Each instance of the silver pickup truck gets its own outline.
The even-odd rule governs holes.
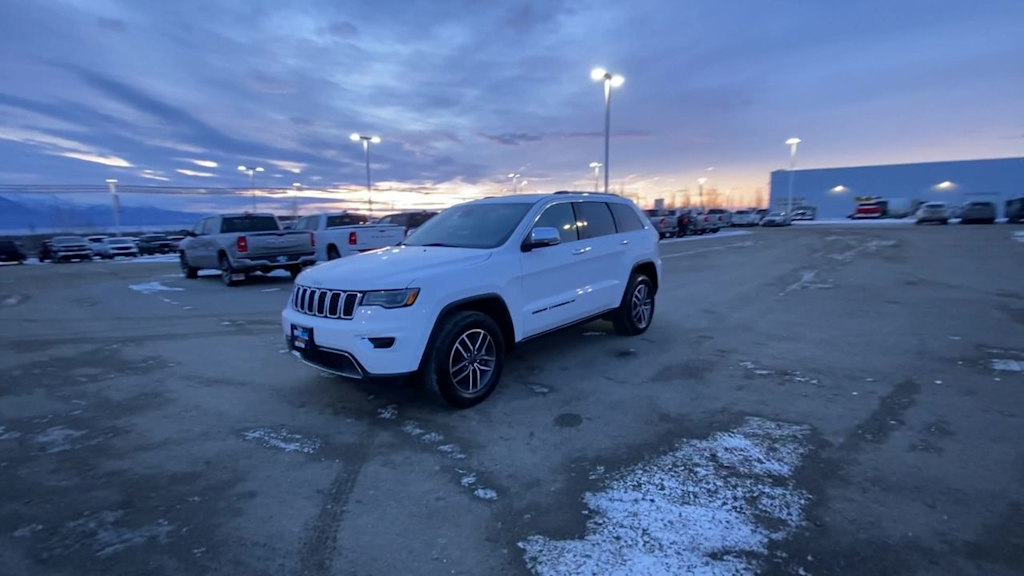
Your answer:
[[[288,270],[294,279],[305,267],[316,263],[313,234],[308,231],[283,231],[275,216],[267,213],[250,214],[229,214],[209,217],[201,220],[181,243],[179,248],[181,268],[186,278],[196,278],[200,269],[220,269],[222,281],[228,286],[234,286],[250,273],[257,272],[265,273],[279,269]]]

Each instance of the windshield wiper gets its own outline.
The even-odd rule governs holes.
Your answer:
[[[433,242],[435,243],[428,243],[416,245],[411,245],[413,246],[432,247],[456,247],[454,246],[449,244],[437,242]]]

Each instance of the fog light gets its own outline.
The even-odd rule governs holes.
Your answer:
[[[372,337],[367,339],[375,349],[387,349],[392,348],[395,342],[395,338],[391,337]]]

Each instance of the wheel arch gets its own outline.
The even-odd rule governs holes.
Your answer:
[[[637,263],[631,268],[630,276],[635,273],[640,273],[648,277],[652,284],[655,294],[658,292],[659,286],[659,281],[656,264],[650,260],[645,260]]]
[[[502,333],[506,352],[516,343],[515,327],[507,305],[502,297],[495,293],[486,293],[456,300],[444,306],[435,319],[430,335],[422,352],[419,365],[421,369],[430,351],[434,345],[444,320],[451,315],[457,312],[468,311],[480,312],[489,316],[497,323]]]

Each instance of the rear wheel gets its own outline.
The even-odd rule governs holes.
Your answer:
[[[198,269],[189,265],[187,258],[184,252],[182,252],[179,257],[180,259],[180,266],[183,274],[185,278],[189,279],[193,279],[197,278],[198,274]]]
[[[234,278],[235,272],[231,266],[230,261],[225,254],[221,254],[219,261],[222,282],[229,287],[237,286],[238,282]]]
[[[613,322],[615,329],[619,334],[629,336],[642,334],[647,330],[653,318],[655,303],[653,284],[647,276],[635,272],[631,277],[619,307],[614,313]]]
[[[292,279],[295,280],[302,271],[302,267],[300,266],[293,266],[288,269],[289,274],[290,274]]]
[[[327,253],[327,260],[335,260],[340,258],[340,253],[337,247],[333,245],[328,246]]]
[[[428,388],[451,406],[458,408],[468,408],[485,400],[494,390],[499,382],[504,363],[504,340],[499,326],[490,316],[476,311],[455,312],[443,320],[436,339],[427,354],[423,372],[424,381]]]

